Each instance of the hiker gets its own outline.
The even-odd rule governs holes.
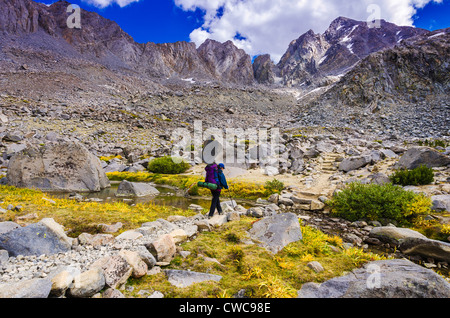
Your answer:
[[[210,218],[214,215],[216,208],[220,216],[223,212],[220,203],[220,196],[222,188],[228,189],[228,187],[225,176],[223,173],[223,169],[226,167],[222,163],[218,165],[216,163],[212,163],[207,165],[205,169],[206,171],[206,175],[205,182],[210,183],[217,184],[218,186],[217,190],[210,190],[212,195],[213,196],[209,213],[208,217]]]

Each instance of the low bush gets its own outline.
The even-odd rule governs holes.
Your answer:
[[[430,213],[432,204],[431,200],[422,194],[416,194],[411,191],[405,191],[402,187],[389,183],[381,185],[373,184],[363,184],[355,182],[350,184],[340,192],[335,195],[327,203],[332,209],[333,214],[351,221],[355,221],[363,219],[368,220],[378,220],[387,219],[392,220],[404,225],[409,225],[417,221],[420,217]]]
[[[270,191],[276,193],[274,192],[280,193],[284,188],[284,183],[276,179],[271,180],[273,181],[267,181],[265,184],[265,188]]]
[[[444,140],[436,139],[435,140],[431,139],[429,140],[427,139],[423,141],[421,140],[417,141],[417,144],[420,146],[425,146],[434,148],[439,147],[445,148],[448,147],[449,144]]]
[[[155,173],[166,174],[176,174],[183,173],[190,168],[190,164],[183,160],[174,160],[174,158],[170,156],[164,156],[166,157],[157,158],[149,162],[147,169],[151,172]]]
[[[403,169],[397,170],[389,177],[392,183],[404,186],[411,185],[417,186],[418,185],[426,185],[432,183],[434,180],[434,176],[433,169],[423,165],[414,169],[410,170]]]
[[[107,172],[106,174],[109,180],[112,181],[121,181],[126,180],[130,182],[153,182],[153,174],[144,171],[140,172],[125,172],[127,171],[121,172],[116,171],[114,172]]]

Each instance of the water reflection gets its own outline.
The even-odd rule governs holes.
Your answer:
[[[198,205],[209,210],[211,203],[211,198],[195,197],[187,197],[184,195],[184,191],[171,187],[162,185],[154,185],[160,192],[160,194],[156,196],[149,196],[137,198],[131,197],[126,198],[122,197],[115,197],[119,184],[117,183],[113,183],[110,188],[103,189],[102,191],[94,193],[80,193],[84,200],[96,200],[100,199],[99,202],[125,202],[131,205],[141,203],[152,203],[158,205],[186,209],[192,204]],[[60,198],[68,199],[71,194],[67,193],[56,193],[52,192],[51,195]],[[250,202],[239,200],[234,200],[239,204],[240,204],[246,208],[249,208],[254,205]],[[224,194],[221,199],[222,202],[227,201],[230,199]]]

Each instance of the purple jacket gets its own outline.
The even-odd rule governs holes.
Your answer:
[[[205,182],[220,185],[218,177],[218,168],[217,164],[209,164],[211,165],[207,165],[205,169],[206,173],[206,175]],[[220,187],[219,189],[215,190],[216,191],[220,192],[221,191]]]

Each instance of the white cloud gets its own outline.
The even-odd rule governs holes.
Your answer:
[[[432,1],[440,3],[444,0],[315,0],[311,1],[305,0],[175,0],[175,4],[186,11],[203,10],[205,14],[205,22],[202,27],[193,31],[190,35],[190,40],[199,45],[209,38],[222,42],[231,40],[239,47],[245,50],[252,56],[267,53],[271,54],[273,60],[277,62],[285,52],[290,42],[311,29],[318,34],[324,32],[335,18],[342,16],[366,22],[373,12],[367,10],[370,4],[379,5],[381,18],[399,25],[413,25],[413,17],[417,10]]]
[[[121,8],[126,6],[134,2],[138,2],[141,0],[82,0],[87,3],[95,6],[100,8],[104,8],[109,6],[115,4],[119,5]]]

